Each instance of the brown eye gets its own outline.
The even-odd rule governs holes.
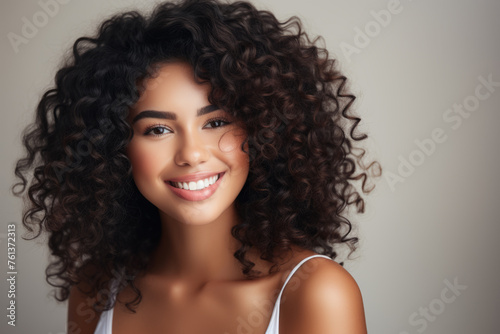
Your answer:
[[[228,125],[231,123],[223,119],[212,119],[214,120],[209,120],[205,126],[205,128],[216,128]]]
[[[171,130],[164,126],[156,125],[155,126],[148,128],[144,133],[144,135],[160,136],[168,133],[172,131]]]

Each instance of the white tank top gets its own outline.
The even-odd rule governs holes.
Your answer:
[[[282,287],[274,306],[270,322],[266,331],[265,334],[279,334],[279,325],[280,303],[282,294],[286,285],[293,275],[303,263],[312,258],[317,257],[322,257],[332,260],[328,256],[316,254],[308,257],[304,259],[296,265],[287,277]],[[112,334],[112,330],[113,308],[109,310],[102,312],[97,326],[94,334]]]

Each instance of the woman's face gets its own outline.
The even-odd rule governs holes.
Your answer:
[[[208,84],[197,84],[194,80],[193,70],[188,64],[181,62],[163,64],[156,77],[145,80],[145,91],[131,111],[127,121],[133,126],[134,135],[127,149],[127,154],[131,162],[134,180],[140,192],[160,210],[161,215],[180,222],[190,224],[205,224],[215,220],[232,207],[247,178],[249,167],[249,156],[241,150],[241,145],[246,137],[244,129],[228,114],[209,103],[207,97],[210,88]]]

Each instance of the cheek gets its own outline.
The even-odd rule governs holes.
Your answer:
[[[242,182],[246,181],[249,171],[249,159],[248,154],[245,153],[240,150],[236,156],[235,156],[233,160],[237,162],[233,168],[233,174],[237,175],[242,178]]]
[[[245,131],[241,129],[233,129],[223,134],[219,140],[218,146],[221,152],[226,153],[231,153],[235,151],[241,151],[241,146],[244,141],[246,137]]]
[[[141,179],[148,179],[152,177],[158,177],[161,169],[162,164],[165,160],[165,157],[152,147],[149,147],[145,145],[140,145],[140,143],[131,143],[127,151],[127,154],[131,163],[133,175],[136,182],[140,182]]]
[[[231,167],[231,171],[232,175],[236,176],[240,176],[245,179],[247,178],[249,167],[249,158],[248,154],[242,151],[242,145],[246,138],[246,133],[241,129],[237,129],[226,132],[220,139],[219,144],[219,149],[226,158],[226,161],[230,162]],[[245,145],[244,149],[247,150],[247,145]]]

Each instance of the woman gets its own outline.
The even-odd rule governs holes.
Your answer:
[[[58,289],[58,301],[68,300],[68,333],[288,333],[366,333],[362,297],[357,284],[342,266],[332,261],[343,243],[353,249],[358,239],[350,236],[351,224],[344,214],[352,204],[362,213],[364,202],[352,182],[361,179],[363,193],[368,170],[353,152],[353,142],[367,137],[353,134],[360,119],[346,113],[355,97],[344,92],[345,77],[338,72],[327,52],[311,43],[295,17],[281,24],[270,12],[259,11],[246,2],[227,4],[212,0],[159,4],[149,17],[133,11],[117,15],[103,23],[95,37],[82,37],[75,42],[72,54],[57,73],[55,87],[45,93],[38,106],[36,122],[23,137],[28,153],[16,166],[16,175],[21,178],[17,195],[27,190],[31,205],[24,217],[24,225],[37,236],[46,229],[53,258],[47,270],[47,281]],[[33,170],[35,175],[28,187],[27,174]]]

